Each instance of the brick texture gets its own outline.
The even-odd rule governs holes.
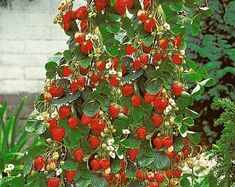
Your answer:
[[[27,93],[31,94],[38,93],[42,90],[43,82],[45,75],[44,65],[50,57],[56,52],[65,50],[67,47],[66,42],[68,38],[60,27],[61,26],[53,24],[53,19],[57,12],[57,5],[61,0],[36,0],[32,1],[26,0],[23,1],[15,0],[12,3],[12,8],[0,8],[0,83],[0,95],[17,94]],[[85,4],[85,0],[75,0],[75,7]]]

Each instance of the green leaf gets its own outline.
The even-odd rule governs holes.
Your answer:
[[[183,139],[182,137],[178,136],[174,138],[174,142],[173,146],[175,151],[178,152],[182,150],[184,146]]]
[[[161,79],[157,78],[155,79],[154,79],[147,81],[146,86],[145,88],[147,92],[154,95],[156,94],[161,90],[162,86],[163,83]]]
[[[151,164],[152,162],[153,164],[154,158],[152,157],[142,157],[142,158],[138,160],[138,165],[141,167],[145,167]]]
[[[47,129],[45,123],[41,121],[37,121],[34,126],[34,130],[38,135],[39,133],[39,135],[44,133],[46,130]]]
[[[129,82],[137,80],[137,79],[143,75],[144,71],[142,70],[138,70],[140,71],[133,72],[123,77],[122,80],[124,84]]]
[[[189,117],[187,117],[183,119],[183,122],[188,126],[193,126],[194,125],[194,121],[193,118]]]
[[[75,92],[77,93],[69,94],[65,97],[59,99],[55,99],[50,103],[53,105],[60,105],[64,104],[71,103],[80,97],[81,93],[80,91]]]
[[[174,120],[175,123],[180,124],[181,124],[183,119],[183,115],[181,114],[177,116],[176,116]]]
[[[234,26],[235,20],[234,14],[235,12],[234,13],[235,7],[235,2],[233,1],[231,1],[228,5],[225,10],[224,19],[226,23],[232,26]]]
[[[137,139],[131,138],[127,138],[129,139],[126,139],[122,142],[121,143],[123,146],[124,147],[128,149],[131,148],[139,148],[140,144],[140,143]]]
[[[75,182],[75,186],[78,187],[87,187],[91,184],[92,180],[91,179],[85,180],[87,179],[79,179]]]
[[[198,35],[198,34],[200,30],[200,24],[201,18],[202,16],[200,12],[199,14],[198,14],[192,19],[191,24],[192,33],[194,36]]]
[[[119,159],[115,159],[111,161],[111,171],[112,173],[116,173],[120,172],[121,167],[120,160]]]
[[[191,143],[196,146],[197,145],[200,143],[201,136],[200,133],[196,132],[189,131],[188,134],[187,138],[188,138]]]
[[[178,128],[179,131],[182,137],[186,137],[187,135],[187,127],[183,122]]]
[[[95,115],[98,111],[100,107],[98,102],[96,100],[92,100],[94,101],[85,102],[82,107],[83,108],[83,112],[87,115],[91,117]]]
[[[61,166],[61,168],[63,171],[68,170],[76,170],[77,168],[77,164],[73,161],[75,160],[70,159],[66,159],[65,163]]]
[[[103,178],[101,174],[94,174],[92,178],[92,183],[91,181],[92,185],[93,186],[100,187],[104,187],[108,186],[107,182],[104,177]]]
[[[160,151],[156,151],[155,154],[154,159],[154,163],[157,170],[164,170],[169,168],[170,166],[171,161],[170,161],[169,157],[164,153],[166,152]]]
[[[72,58],[72,54],[70,50],[65,50],[63,53],[64,56],[66,60],[70,60]]]
[[[49,61],[45,66],[45,68],[47,71],[51,71],[55,70],[55,69],[57,65],[57,63],[53,61]]]
[[[133,21],[131,20],[127,17],[123,17],[121,21],[122,21],[122,26],[121,26],[125,31],[126,32],[128,37],[131,38],[133,37],[135,32],[134,29]]]

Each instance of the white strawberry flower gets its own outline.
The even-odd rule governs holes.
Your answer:
[[[170,30],[170,25],[168,23],[164,23],[163,27],[167,30]]]
[[[107,150],[110,151],[114,151],[114,147],[112,146],[107,146]]]
[[[110,157],[114,159],[116,158],[116,156],[115,152],[111,151],[112,152],[109,152]]]
[[[90,33],[86,35],[86,40],[90,40],[88,39],[92,38],[92,33],[91,35]]]
[[[109,70],[109,74],[114,75],[118,74],[117,73],[116,70],[112,69],[113,70]]]
[[[56,176],[62,175],[60,174],[63,172],[61,168],[60,169],[56,169]]]
[[[121,159],[121,161],[124,157],[123,153],[122,155],[118,155],[119,159]]]
[[[111,64],[113,63],[109,62],[107,64],[106,62],[105,68],[108,69],[113,65]]]
[[[170,98],[169,101],[169,103],[173,106],[177,105],[176,104],[174,99]]]
[[[43,119],[44,121],[44,117],[40,114],[41,115],[36,116],[36,120],[42,121]]]
[[[128,129],[124,129],[123,128],[122,133],[126,135],[130,134],[130,130]]]
[[[107,141],[107,143],[109,146],[113,144],[114,143],[114,139],[113,138],[109,138]]]

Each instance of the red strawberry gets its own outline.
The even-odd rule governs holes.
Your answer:
[[[75,174],[76,176],[76,171],[74,170],[69,170],[65,171],[65,177],[68,183],[69,181],[69,183],[73,182],[74,178]]]
[[[161,115],[157,114],[152,114],[151,119],[153,123],[153,124],[155,127],[159,127],[163,122],[163,117]]]
[[[90,165],[93,171],[97,172],[100,168],[101,165],[100,160],[97,159],[93,159],[90,163]]]
[[[182,84],[178,82],[179,83],[173,83],[172,86],[172,93],[177,96],[180,96],[183,90],[183,85]]]
[[[162,173],[158,172],[156,173],[155,174],[155,178],[156,182],[160,183],[164,182],[164,177]]]
[[[86,85],[86,78],[82,76],[80,77],[79,77],[76,79],[77,83],[80,87],[85,87]]]
[[[69,118],[69,126],[72,130],[73,129],[77,127],[79,122],[77,118],[72,116],[72,117]]]
[[[155,183],[150,183],[149,187],[159,187],[158,183],[154,182]]]
[[[47,182],[47,187],[59,187],[60,183],[60,179],[58,178],[52,177],[48,179]]]
[[[146,135],[147,131],[145,127],[140,127],[136,129],[137,136],[139,140],[144,140]]]
[[[82,32],[84,32],[87,28],[89,24],[86,20],[82,20],[80,23],[80,27]]]
[[[165,109],[169,104],[168,100],[169,99],[165,98],[161,100],[161,104],[160,107],[164,108]]]
[[[101,160],[101,167],[105,170],[109,168],[110,166],[110,160],[108,159],[105,159]]]
[[[188,149],[183,149],[183,157],[185,160],[188,156]]]
[[[122,95],[123,97],[127,97],[132,95],[134,92],[134,85],[132,84],[127,84],[123,85],[121,89]]]
[[[88,139],[88,141],[90,144],[92,148],[92,149],[96,149],[100,144],[100,139],[98,137],[90,136]]]
[[[126,5],[126,0],[116,0],[115,4],[114,2],[114,7],[116,12],[121,15],[124,15],[126,13],[126,9],[127,3]]]
[[[100,12],[105,9],[105,8],[107,5],[107,1],[105,0],[96,0],[95,2],[95,6],[97,11]]]
[[[144,96],[144,102],[147,104],[151,104],[149,103],[153,102],[154,98],[155,100],[155,95],[149,94],[151,93],[146,92]]]
[[[107,181],[109,182],[113,177],[112,173],[106,174],[107,173],[102,173],[102,175],[106,180]]]
[[[155,61],[160,61],[162,58],[163,54],[160,52],[156,52],[158,53],[155,53],[153,58],[154,58]]]
[[[143,10],[139,10],[137,14],[138,19],[143,22],[147,20],[149,17],[149,16],[148,12]]]
[[[118,57],[114,57],[112,60],[112,68],[116,70],[118,67],[119,60]]]
[[[140,181],[145,179],[145,173],[144,175],[143,171],[138,170],[135,172],[135,176],[137,180],[141,180]]]
[[[65,129],[62,127],[55,127],[57,128],[53,128],[52,131],[52,138],[53,140],[58,142],[62,142],[63,139],[65,135]]]
[[[99,74],[95,73],[90,77],[91,82],[95,82],[94,83],[98,82],[100,77]]]
[[[168,40],[164,38],[160,40],[159,40],[158,44],[159,42],[159,47],[163,49],[166,49],[168,46]]]
[[[134,160],[136,159],[139,152],[139,148],[134,148],[136,149],[129,149],[127,150],[128,152],[129,159]]]
[[[141,104],[141,97],[137,95],[133,95],[135,96],[132,96],[131,101],[132,105],[135,107],[139,107]]]
[[[141,67],[141,63],[140,59],[136,59],[133,63],[133,67],[136,71],[140,69]]]
[[[140,59],[141,63],[145,65],[147,65],[149,61],[149,57],[145,55],[143,56],[141,56]]]
[[[172,57],[172,60],[174,64],[179,65],[182,63],[183,59],[180,55],[176,54],[175,53]]]
[[[142,48],[145,54],[146,53],[150,53],[150,52],[152,49],[152,45],[148,46],[145,46],[142,42]]]
[[[120,107],[119,106],[115,104],[111,104],[109,107],[108,112],[109,110],[109,115],[113,118],[117,118],[119,115],[120,111]]]
[[[64,119],[70,116],[71,114],[71,107],[69,106],[62,106],[59,108],[59,112],[57,113],[59,113],[59,117],[62,119]]]
[[[83,42],[80,47],[81,52],[87,55],[90,54],[93,49],[93,44],[91,40],[89,40],[84,42]]]
[[[163,146],[163,141],[161,137],[155,137],[153,141],[153,143],[156,149],[158,149],[158,150],[162,148]]]
[[[51,86],[50,88],[49,86],[48,92],[54,97],[60,97],[64,95],[64,90],[62,86],[57,87],[53,86]]]
[[[125,50],[126,55],[133,55],[131,54],[135,53],[135,49],[131,44],[127,44]]]
[[[168,152],[166,153],[169,158],[172,159],[175,157],[175,151],[171,151],[173,152]]]
[[[176,35],[178,36],[175,36],[174,41],[174,45],[176,48],[180,48],[182,40],[182,37],[180,35]]]
[[[124,105],[123,107],[123,111],[124,115],[128,116],[129,111],[127,107],[127,106]]]
[[[41,156],[39,156],[35,158],[34,163],[34,168],[37,170],[42,170],[44,167],[44,158]]]
[[[73,151],[73,155],[74,159],[76,162],[80,162],[82,159],[84,154],[83,149],[79,148],[81,149],[77,149]]]
[[[85,42],[85,34],[80,32],[76,32],[74,37],[76,42],[79,44],[83,44],[81,43]]]
[[[163,140],[163,144],[167,147],[171,147],[173,144],[173,137],[164,137]]]
[[[173,175],[176,179],[177,178],[181,177],[182,171],[181,169],[173,169]]]
[[[91,123],[92,120],[93,119],[85,114],[83,114],[81,120],[82,125],[89,125],[87,124]]]
[[[152,173],[147,173],[147,177],[146,178],[149,182],[153,182],[155,179],[155,177],[153,173],[151,172]]]
[[[125,74],[126,76],[127,70],[127,68],[125,64],[122,64],[121,67],[123,77]]]
[[[144,8],[145,10],[149,8],[150,7],[152,3],[151,0],[144,0],[143,2]]]
[[[82,6],[78,8],[75,12],[75,17],[80,20],[85,20],[88,16],[88,11],[86,6]]]
[[[134,0],[126,0],[127,6],[128,9],[132,9],[134,5]]]
[[[54,118],[52,119],[51,119],[49,123],[50,123],[49,129],[50,131],[54,128],[58,126],[57,120]]]
[[[88,68],[84,68],[81,66],[79,66],[80,73],[83,75],[87,75],[89,71],[89,66]]]
[[[156,22],[154,18],[144,21],[144,29],[145,31],[151,33],[149,32],[153,32],[153,30],[154,30],[156,26]]]
[[[97,70],[102,71],[106,70],[105,69],[105,61],[103,60],[98,60],[100,61],[96,62],[95,66]]]
[[[77,82],[75,81],[71,83],[70,88],[71,92],[74,93],[78,90],[79,86]]]
[[[170,170],[165,170],[165,174],[169,180],[170,179],[172,178],[172,171]]]
[[[65,66],[64,66],[62,70],[62,73],[63,77],[68,77],[72,75],[72,71],[69,67]]]
[[[111,77],[110,75],[109,81],[110,85],[117,87],[119,85],[120,79],[114,75],[112,75]]]

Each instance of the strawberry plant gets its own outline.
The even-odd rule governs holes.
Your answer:
[[[43,92],[35,101],[35,110],[30,117],[25,130],[39,135],[33,146],[28,149],[28,154],[25,158],[25,168],[23,174],[26,180],[26,186],[46,186],[50,187],[69,186],[173,186],[180,185],[180,179],[182,175],[182,168],[186,160],[197,151],[194,147],[198,142],[200,134],[190,131],[198,114],[190,108],[195,97],[203,93],[205,86],[210,86],[213,81],[208,77],[204,76],[205,70],[185,56],[186,43],[184,39],[185,28],[197,29],[199,18],[210,14],[210,9],[200,9],[200,5],[194,0],[186,1],[171,1],[135,0],[131,1],[121,0],[88,0],[87,5],[74,9],[72,1],[63,1],[58,5],[59,12],[54,21],[59,24],[69,37],[67,50],[55,54],[45,66],[46,70],[46,81]],[[188,83],[195,86],[188,90]]]

